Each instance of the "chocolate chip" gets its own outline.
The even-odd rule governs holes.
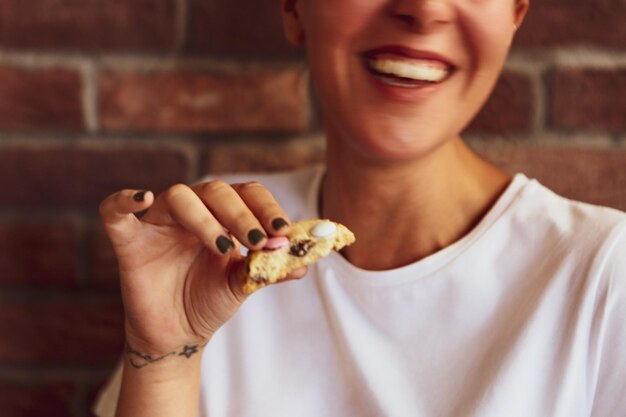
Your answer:
[[[251,279],[255,282],[261,284],[265,284],[269,283],[269,280],[267,278],[258,276],[250,276]]]
[[[315,244],[312,240],[304,240],[299,242],[298,242],[290,247],[290,253],[295,256],[300,257],[302,257],[306,255],[309,251]]]

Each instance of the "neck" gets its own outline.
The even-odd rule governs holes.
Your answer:
[[[397,163],[376,163],[340,149],[329,142],[326,176],[322,188],[322,215],[344,224],[355,233],[358,241],[343,251],[344,256],[354,265],[364,269],[381,270],[396,268],[416,261],[432,254],[450,245],[468,233],[485,215],[510,182],[510,177],[479,158],[459,138],[448,142],[420,159]]]

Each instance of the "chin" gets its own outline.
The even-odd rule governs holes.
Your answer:
[[[400,131],[397,129],[381,129],[378,133],[365,132],[352,136],[351,147],[368,159],[383,162],[404,162],[417,160],[429,154],[448,140],[434,134],[422,131],[417,133],[412,129],[408,129]]]

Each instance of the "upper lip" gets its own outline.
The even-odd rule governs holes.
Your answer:
[[[445,64],[450,68],[454,68],[454,66],[448,58],[438,53],[426,50],[415,49],[400,45],[387,45],[385,46],[377,47],[363,52],[361,55],[365,58],[370,59],[378,55],[387,54],[397,55],[402,57],[419,60],[434,60],[439,61]]]

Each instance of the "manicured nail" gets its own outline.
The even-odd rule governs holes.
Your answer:
[[[223,254],[227,254],[234,246],[234,244],[232,240],[227,237],[222,235],[217,238],[216,243],[216,244],[218,248]]]
[[[287,226],[289,226],[288,225],[287,221],[280,217],[275,219],[272,222],[272,227],[277,231]]]
[[[248,239],[251,244],[254,245],[258,244],[260,241],[267,237],[261,230],[257,229],[252,229],[248,234]]]
[[[141,191],[134,194],[133,199],[137,202],[143,202],[144,200],[146,191]]]

